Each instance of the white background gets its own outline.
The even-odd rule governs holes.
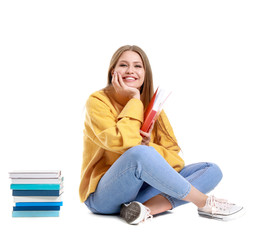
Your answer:
[[[214,1],[164,1],[134,0],[124,1],[118,0],[70,1],[60,0],[28,1],[2,0],[0,4],[0,122],[0,158],[1,162],[0,175],[1,193],[0,216],[2,224],[0,234],[11,239],[39,239],[68,237],[85,239],[90,237],[119,239],[146,238],[186,239],[191,238],[204,239],[245,238],[246,234],[253,240],[255,215],[255,151],[256,119],[255,115],[256,45],[256,13],[255,1],[218,0]],[[211,161],[217,163],[222,169],[224,176],[223,180],[213,193],[219,197],[227,198],[245,206],[247,211],[244,217],[234,221],[225,223],[197,217],[196,207],[190,204],[176,209],[170,213],[155,218],[150,222],[137,226],[129,226],[117,217],[92,215],[79,200],[78,191],[82,158],[82,134],[85,102],[89,94],[105,86],[107,82],[107,71],[110,59],[117,48],[128,43],[140,46],[147,54],[152,65],[155,87],[161,84],[171,89],[172,94],[165,107],[179,143],[183,151],[181,155],[187,164],[202,161]],[[64,205],[61,210],[61,218],[11,219],[12,201],[8,171],[24,169],[61,169],[65,179]]]

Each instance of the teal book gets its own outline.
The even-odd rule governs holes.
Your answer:
[[[61,189],[61,185],[59,184],[11,184],[10,187],[11,189],[16,190],[59,190]]]
[[[59,217],[59,211],[13,211],[12,213],[12,217]]]
[[[63,202],[61,201],[59,202],[16,202],[16,206],[18,207],[25,206],[63,206]]]

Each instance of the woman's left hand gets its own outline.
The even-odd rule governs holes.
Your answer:
[[[149,130],[149,132],[145,132],[140,130],[140,133],[143,139],[142,138],[141,145],[146,145],[148,146],[151,139],[151,133],[153,129],[154,125],[155,122],[153,122]]]

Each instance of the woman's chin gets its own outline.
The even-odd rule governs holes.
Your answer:
[[[136,88],[138,89],[140,86],[137,85],[139,84],[134,81],[135,82],[130,82],[126,81],[124,82],[126,86]]]

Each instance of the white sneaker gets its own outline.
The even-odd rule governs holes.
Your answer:
[[[122,204],[121,206],[120,215],[127,223],[132,224],[138,224],[145,221],[149,218],[153,218],[153,217],[150,213],[150,209],[145,206],[139,202],[133,201],[133,202],[126,204]]]
[[[222,220],[226,221],[234,219],[244,214],[244,210],[242,206],[238,206],[223,199],[219,199],[213,196],[209,196],[206,202],[206,205],[202,208],[198,208],[198,214],[203,217],[213,218],[215,219]]]

